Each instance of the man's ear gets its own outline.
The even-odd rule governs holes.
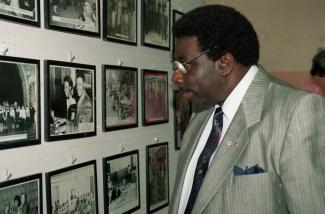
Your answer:
[[[228,52],[223,55],[216,61],[215,62],[216,69],[217,69],[222,77],[225,77],[229,75],[233,69],[234,61],[235,61],[233,55],[230,53]]]

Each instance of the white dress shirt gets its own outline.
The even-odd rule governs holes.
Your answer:
[[[220,140],[219,142],[221,142],[243,98],[247,90],[254,78],[258,70],[257,66],[253,65],[233,90],[227,98],[224,103],[222,107],[223,115],[223,127]],[[187,171],[185,176],[181,194],[179,207],[178,214],[183,214],[185,211],[192,187],[194,175],[198,159],[206,143],[211,131],[212,127],[212,123],[214,112],[209,116],[210,117],[203,131],[194,153],[188,166]],[[216,105],[215,109],[220,106]],[[212,160],[214,153],[210,160]]]

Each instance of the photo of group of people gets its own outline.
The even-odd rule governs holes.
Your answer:
[[[108,18],[106,20],[107,30],[106,34],[107,38],[113,38],[122,40],[136,43],[137,34],[137,0],[106,0],[107,8],[107,13],[104,15]]]
[[[94,82],[94,70],[81,68],[53,65],[49,65],[49,84],[48,88],[49,92],[49,124],[50,136],[82,133],[95,131],[94,113],[95,109],[94,104],[95,89]]]
[[[163,207],[168,205],[169,201],[169,180],[168,175],[169,177],[168,166],[168,142],[157,144],[147,146],[147,185],[148,205],[147,203],[148,208],[148,212],[150,213]]]
[[[8,15],[9,16],[23,18],[21,19],[33,20],[37,21],[36,16],[35,18],[37,8],[35,8],[35,5],[37,5],[36,0],[0,0],[0,14]]]
[[[108,130],[124,126],[137,126],[137,68],[121,68],[113,66],[107,66],[105,69],[105,95],[106,127]]]
[[[78,166],[74,169],[70,167],[53,172],[49,172],[48,182],[50,185],[50,199],[51,203],[48,209],[48,213],[57,214],[97,214],[97,191],[95,164],[90,164],[86,163]]]
[[[23,182],[19,184],[15,184],[1,188],[0,189],[0,213],[5,214],[37,214],[41,213],[40,207],[41,201],[41,194],[39,190],[40,185],[39,180],[33,180]]]
[[[111,213],[124,213],[140,208],[139,182],[138,152],[131,152],[129,153],[115,156],[111,157],[105,161],[105,168],[104,173],[106,182],[105,193],[105,199],[107,202],[107,207],[105,211],[106,214]]]
[[[162,72],[148,70],[144,70],[143,74],[144,88],[144,124],[147,125],[159,123],[163,123],[168,121],[168,90],[167,86],[168,80],[168,73],[161,71]]]
[[[38,79],[38,65],[34,64],[24,63],[9,61],[0,61],[0,84],[2,88],[0,91],[0,145],[21,141],[27,141],[39,139],[38,108],[38,90],[39,86]]]
[[[170,45],[170,29],[169,31],[170,25],[170,0],[144,0],[143,11],[143,42],[145,46],[145,44],[157,46],[167,49],[169,49]]]
[[[75,29],[79,30],[99,33],[99,9],[98,0],[52,0],[49,4],[49,23],[50,27],[53,26],[57,26],[69,29]]]

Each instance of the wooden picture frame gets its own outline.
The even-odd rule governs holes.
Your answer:
[[[73,1],[49,0],[45,0],[44,2],[45,10],[44,8],[45,20],[45,27],[49,29],[61,31],[83,35],[96,37],[100,37],[100,32],[101,28],[100,21],[100,0],[77,0]]]
[[[159,144],[148,145],[146,149],[147,153],[146,158],[147,156],[147,168],[146,166],[147,172],[147,213],[153,213],[169,205],[169,171],[168,148],[168,142],[158,143]]]
[[[98,213],[98,206],[97,183],[96,162],[97,161],[93,160],[53,171],[46,173],[47,205],[47,213],[60,213],[75,212],[79,211],[79,213]]]
[[[96,134],[96,86],[95,82],[96,78],[96,67],[93,65],[89,65],[49,60],[44,61],[45,69],[44,75],[45,89],[45,137],[47,141],[61,140],[84,137],[95,136]]]
[[[140,188],[139,165],[139,150],[135,150],[129,152],[123,153],[108,157],[103,159],[103,167],[104,189],[104,214],[113,213],[131,213],[139,209],[140,209]]]
[[[109,65],[103,65],[103,100],[103,131],[109,131],[130,128],[138,126],[138,76],[137,68],[132,67],[128,67]]]
[[[103,38],[104,40],[127,44],[136,46],[137,44],[137,0],[103,0]]]
[[[146,0],[141,0],[142,6],[142,45],[156,48],[166,50],[170,50],[170,11],[171,5],[170,0],[162,0],[158,1]]]
[[[41,142],[40,113],[40,60],[4,56],[0,56],[0,84],[2,88],[0,94],[0,149],[5,149],[23,146],[28,146],[42,143]]]
[[[40,0],[10,0],[12,1],[4,0],[0,0],[0,18],[6,20],[33,26],[40,27]]]
[[[143,123],[145,126],[164,123],[168,123],[169,119],[168,100],[168,72],[164,71],[159,71],[144,69],[142,73],[142,79],[143,113]]]

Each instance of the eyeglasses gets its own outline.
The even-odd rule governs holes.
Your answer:
[[[188,72],[185,66],[187,64],[188,64],[194,60],[198,58],[212,50],[218,47],[219,46],[214,46],[214,47],[204,51],[198,55],[184,62],[183,63],[178,61],[179,60],[172,61],[173,69],[175,70],[179,70],[181,73],[185,74],[189,73]]]

